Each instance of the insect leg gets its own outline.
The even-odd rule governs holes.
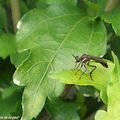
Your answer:
[[[75,63],[75,65],[73,69],[74,71],[74,69],[78,69],[81,63],[80,61],[77,67],[77,63]]]
[[[84,63],[84,67],[85,69],[80,76],[79,78],[80,80],[83,75],[87,70],[87,68],[85,64]]]
[[[74,68],[71,68],[74,70],[76,68],[77,64],[76,62]]]
[[[91,67],[93,67],[93,68],[89,74],[91,79],[92,80],[93,80],[92,75],[93,71],[97,68],[95,65],[90,65],[88,61],[87,65]]]
[[[84,63],[83,62],[81,63],[81,61],[77,67],[78,68],[80,66],[80,68],[76,71],[75,76],[79,70],[80,72],[80,70],[83,66]],[[80,65],[81,64],[81,67]]]
[[[81,68],[80,64],[82,63],[80,62],[79,62],[78,66],[75,68],[78,69],[80,65],[80,69]]]

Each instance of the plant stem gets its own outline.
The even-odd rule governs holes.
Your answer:
[[[105,11],[108,12],[115,8],[115,7],[119,1],[117,0],[107,0],[106,6],[105,7]]]
[[[19,22],[20,16],[20,11],[19,4],[19,0],[10,0],[11,8],[12,15],[13,25],[14,32],[18,31],[17,30],[17,27],[16,27],[18,20]]]

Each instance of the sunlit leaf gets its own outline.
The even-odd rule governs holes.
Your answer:
[[[108,101],[107,106],[107,111],[99,110],[96,115],[95,118],[95,120],[114,120],[112,119],[118,120],[120,119],[119,117],[120,105],[119,107],[120,101],[120,73],[119,75],[120,71],[120,68],[118,59],[116,55],[112,52],[112,55],[114,59],[115,66],[111,76],[111,80],[108,85],[107,90]]]
[[[112,73],[112,82],[116,82],[120,81],[120,68],[119,61],[116,55],[112,52],[112,54],[114,61],[115,65],[114,69]]]
[[[90,85],[88,86],[93,86],[97,89],[100,90],[101,97],[105,104],[106,102],[107,104],[107,97],[106,92],[107,86],[111,79],[111,74],[114,67],[114,64],[108,61],[108,66],[110,67],[106,68],[105,68],[97,63],[95,63],[93,64],[97,66],[97,68],[92,75],[93,79],[92,81],[89,75],[89,72],[85,73],[80,79],[80,77],[84,70],[84,69],[76,73],[76,70],[65,70],[61,72],[55,73],[51,73],[49,76],[54,79],[57,79],[64,83],[69,84],[73,84],[86,86]],[[89,70],[90,71],[91,71],[91,67],[90,69],[89,66],[87,66]]]
[[[99,110],[96,115],[95,120],[114,120],[112,119],[117,120],[119,120],[120,119],[119,114],[120,108],[119,103],[120,105],[120,83],[117,83],[109,85],[107,90],[108,96],[108,103],[107,112],[102,110]]]

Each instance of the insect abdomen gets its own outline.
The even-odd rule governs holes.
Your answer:
[[[108,68],[108,64],[104,61],[105,62],[101,62],[101,63],[104,67]]]

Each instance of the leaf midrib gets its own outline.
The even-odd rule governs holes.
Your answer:
[[[38,82],[38,86],[36,88],[35,92],[36,94],[40,85],[41,85],[44,78],[47,73],[50,66],[50,65],[56,56],[62,46],[67,39],[70,34],[81,21],[87,17],[85,15],[84,17],[75,23],[71,29],[67,34],[64,39],[55,53],[51,59],[48,65],[47,66],[47,67],[39,83]]]

